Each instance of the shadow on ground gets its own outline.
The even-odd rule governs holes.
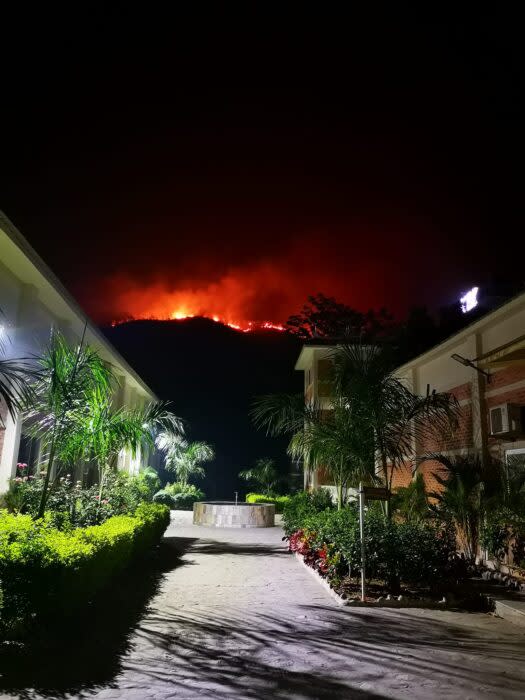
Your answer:
[[[304,614],[279,617],[261,612],[243,615],[189,611],[163,611],[161,617],[149,616],[146,624],[137,631],[146,652],[141,661],[133,659],[128,670],[147,679],[149,687],[170,688],[175,698],[177,691],[185,698],[184,688],[194,692],[199,689],[215,698],[349,698],[372,698],[392,697],[410,686],[412,697],[437,697],[442,689],[454,687],[459,698],[477,688],[497,697],[520,697],[525,690],[525,678],[521,670],[525,649],[525,640],[501,640],[501,635],[444,620],[428,619],[403,611],[355,611],[327,606],[301,606],[297,609]],[[379,689],[389,688],[383,695]]]
[[[56,698],[88,688],[94,688],[110,684],[121,669],[121,660],[130,648],[130,638],[143,617],[148,611],[149,604],[159,589],[164,574],[188,562],[181,562],[182,556],[196,540],[189,538],[165,538],[157,550],[147,559],[128,570],[94,601],[83,615],[54,628],[50,633],[49,629],[36,631],[30,643],[0,643],[0,690],[18,698],[32,698],[39,692],[45,696]]]
[[[290,552],[281,545],[267,545],[252,543],[243,543],[223,541],[207,540],[199,540],[191,549],[198,554],[210,554],[215,555],[228,554],[250,556],[271,556],[290,557]]]
[[[464,697],[520,698],[525,695],[525,638],[509,630],[503,634],[500,622],[478,615],[341,608],[325,604],[309,605],[265,597],[264,591],[253,594],[239,591],[239,599],[224,605],[215,599],[161,586],[165,575],[177,567],[192,564],[180,559],[183,553],[277,554],[273,547],[167,537],[154,560],[131,572],[103,597],[74,628],[55,630],[54,639],[46,648],[37,643],[24,649],[3,650],[3,691],[21,699],[37,698],[90,697],[100,690],[114,688],[113,698],[190,698],[205,696],[221,700],[270,698],[379,700],[408,694],[411,698]]]

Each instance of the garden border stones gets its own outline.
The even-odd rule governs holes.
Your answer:
[[[344,598],[332,588],[328,580],[324,578],[314,569],[306,564],[302,555],[295,551],[295,557],[314,577],[325,589],[338,605],[348,607],[367,607],[412,608],[445,609],[455,606],[448,604],[445,598],[441,601],[437,601],[433,599],[422,599],[416,600],[404,597],[398,598],[380,598],[375,601],[369,601],[363,602],[359,600],[351,600]]]

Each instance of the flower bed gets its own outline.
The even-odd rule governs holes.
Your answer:
[[[141,555],[159,541],[169,523],[169,509],[159,504],[141,504],[132,515],[113,516],[100,525],[63,531],[56,529],[49,518],[36,522],[28,515],[13,515],[0,510],[0,629],[4,635],[18,636],[28,632],[32,626],[66,616],[83,606],[131,563],[134,558]]]
[[[468,573],[463,559],[457,555],[453,529],[443,525],[406,523],[390,520],[378,511],[368,510],[365,522],[365,541],[367,556],[367,575],[370,601],[402,596],[404,600],[441,600],[445,591],[453,591]],[[341,510],[327,509],[315,512],[302,495],[298,508],[285,509],[284,524],[290,550],[301,556],[304,562],[326,580],[337,593],[348,600],[360,600],[361,544],[357,508],[349,506]],[[296,525],[299,520],[302,526],[290,533],[290,525]]]

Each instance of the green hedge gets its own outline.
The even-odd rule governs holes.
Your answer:
[[[283,513],[284,508],[290,500],[290,496],[267,496],[263,494],[250,493],[247,494],[245,499],[247,503],[269,503],[275,505],[275,512],[279,514]]]
[[[158,542],[169,523],[169,509],[159,504],[141,504],[132,515],[115,516],[100,525],[63,531],[55,529],[49,520],[35,521],[28,515],[14,515],[0,511],[0,582],[1,592],[0,629],[3,634],[19,635],[28,631],[31,626],[65,616],[86,604],[91,598],[129,565],[132,560]]]
[[[156,493],[153,498],[154,502],[166,505],[173,510],[193,510],[193,505],[195,502],[205,500],[205,493],[193,484],[185,484],[178,482],[173,483],[169,483],[161,490]]]
[[[315,514],[334,507],[330,493],[325,489],[319,489],[312,492],[302,491],[297,493],[290,497],[283,510],[283,528],[286,535],[289,536],[303,527],[306,518]]]
[[[399,581],[409,584],[430,585],[437,583],[442,578],[456,575],[458,565],[454,532],[452,528],[424,523],[397,522],[387,518],[380,513],[368,510],[365,520],[365,538],[367,557],[367,577],[384,580],[392,585]],[[299,532],[299,546],[294,548],[315,562],[317,553],[324,551],[328,556],[324,559],[335,566],[333,573],[346,574],[350,570],[354,576],[361,571],[361,548],[358,511],[356,507],[349,506],[341,510],[326,510],[304,517]],[[289,541],[295,542],[293,535]]]

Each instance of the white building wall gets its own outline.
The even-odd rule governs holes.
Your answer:
[[[42,347],[49,339],[52,328],[59,329],[69,341],[78,342],[86,328],[86,342],[99,350],[102,357],[111,364],[119,379],[119,385],[115,393],[116,406],[137,406],[155,400],[155,396],[127,366],[121,357],[88,321],[72,299],[70,303],[64,290],[56,288],[58,283],[47,269],[39,269],[25,254],[6,230],[6,221],[0,213],[0,329],[2,336],[3,358],[30,358],[39,354]],[[14,420],[7,416],[4,420],[0,443],[0,493],[7,490],[9,479],[15,475],[22,426],[20,419]],[[136,473],[142,465],[142,456],[138,455],[135,459],[125,454],[119,462],[119,467],[129,469]],[[13,235],[20,236],[15,230]]]

